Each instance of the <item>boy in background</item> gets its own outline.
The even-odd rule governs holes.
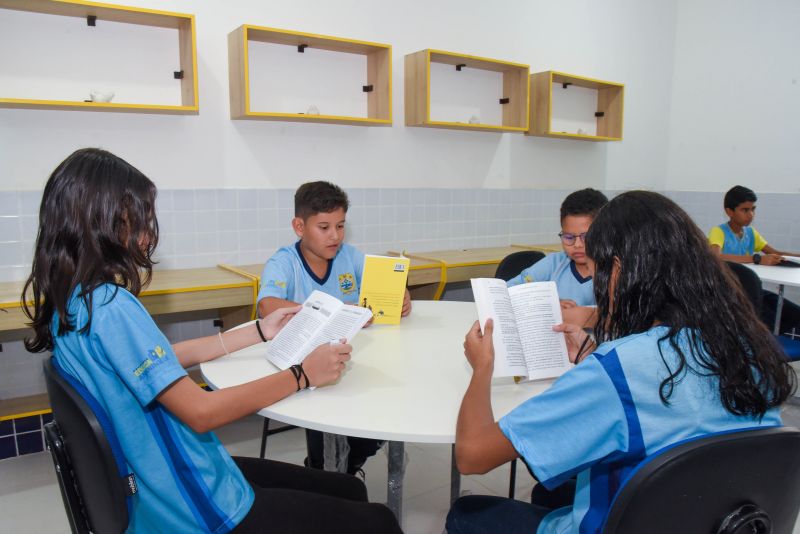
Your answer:
[[[506,282],[509,287],[527,282],[555,281],[560,299],[565,322],[587,326],[593,326],[595,321],[595,303],[592,279],[592,268],[585,250],[585,238],[594,218],[598,212],[608,201],[607,197],[597,189],[587,188],[570,193],[562,203],[560,209],[561,232],[559,234],[564,252],[550,254],[524,270],[516,277]]]
[[[796,256],[800,254],[776,250],[751,226],[755,215],[757,196],[751,189],[738,185],[730,189],[724,196],[724,210],[730,221],[711,228],[708,237],[712,250],[723,260],[738,263],[746,263],[766,265],[778,265],[782,260],[781,256]],[[785,299],[779,332],[795,331],[800,330],[800,307]],[[770,328],[774,324],[777,302],[777,294],[765,291],[761,313],[762,319]]]
[[[303,302],[315,289],[329,294],[348,304],[358,305],[358,298],[363,272],[364,254],[354,247],[344,243],[346,214],[349,207],[349,201],[345,192],[336,185],[323,181],[302,184],[295,193],[295,215],[291,224],[299,240],[292,245],[281,248],[267,261],[262,273],[260,290],[257,298],[259,316],[264,317],[278,308],[293,307]],[[348,472],[353,475],[360,470],[367,458],[375,454],[384,442],[371,439],[348,437],[350,448],[348,459]],[[323,433],[306,429],[308,451],[307,466],[319,469],[323,469]],[[406,289],[401,316],[407,316],[411,309],[410,294]]]

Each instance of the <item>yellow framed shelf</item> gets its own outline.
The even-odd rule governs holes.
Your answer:
[[[530,129],[526,135],[593,141],[622,141],[623,129],[624,84],[600,80],[553,71],[546,71],[530,75]],[[589,123],[595,118],[596,134],[579,131],[560,131],[559,127],[554,127],[554,90],[568,90],[572,86],[596,91],[596,104],[594,108],[594,117],[589,116],[582,118]]]
[[[522,64],[438,50],[427,49],[405,56],[405,122],[407,126],[499,132],[524,132],[528,129],[529,83],[529,66]],[[502,74],[502,94],[497,96],[497,105],[501,107],[501,124],[460,122],[433,120],[431,116],[431,63],[438,64],[451,65],[459,71],[464,68],[495,72]]]
[[[167,74],[171,77],[180,81],[181,105],[146,104],[131,102],[106,102],[21,98],[7,98],[0,94],[0,108],[44,109],[169,114],[197,114],[199,110],[195,21],[194,15],[78,0],[0,0],[0,17],[3,10],[12,10],[58,16],[84,18],[89,26],[100,24],[104,21],[161,28],[173,29],[177,32],[179,56],[176,63],[177,70]]]
[[[341,124],[368,126],[390,126],[392,122],[392,50],[390,45],[281,29],[262,27],[244,24],[228,35],[230,102],[231,119],[241,119]],[[251,65],[251,43],[265,43],[295,48],[299,52],[305,53],[306,49],[366,56],[366,78],[353,83],[354,90],[367,94],[366,116],[298,113],[257,109],[252,105],[254,90],[251,86],[255,65]]]

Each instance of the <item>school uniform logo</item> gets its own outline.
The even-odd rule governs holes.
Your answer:
[[[272,287],[281,289],[285,289],[287,285],[286,281],[276,280],[270,280],[266,283],[267,287]]]
[[[356,286],[354,276],[352,273],[345,273],[338,276],[339,286],[343,294],[347,295],[354,292]]]

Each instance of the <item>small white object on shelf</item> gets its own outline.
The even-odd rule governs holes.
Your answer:
[[[476,115],[472,115],[469,119],[469,124],[480,124],[480,118]]]
[[[102,90],[92,90],[90,93],[90,98],[92,102],[98,102],[105,103],[109,102],[113,99],[114,95],[114,91]]]
[[[314,105],[310,105],[307,110],[306,113],[308,115],[319,115],[320,113],[318,108]]]

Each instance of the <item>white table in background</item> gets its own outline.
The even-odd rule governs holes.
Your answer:
[[[800,287],[800,268],[796,267],[778,266],[772,266],[749,264],[744,264],[756,273],[763,282],[773,283],[778,285],[778,297],[775,321],[773,333],[777,335],[779,331],[784,295],[785,286],[789,286]]]
[[[389,441],[388,505],[401,521],[402,505],[404,442],[454,444],[458,410],[471,375],[471,370],[463,354],[463,338],[477,316],[474,303],[435,301],[414,301],[413,312],[398,325],[374,325],[365,329],[355,338],[353,356],[343,377],[337,384],[293,395],[260,411],[260,415],[298,426],[330,433]],[[277,372],[276,368],[264,359],[266,344],[260,344],[201,365],[202,373],[207,383],[215,389],[233,386]],[[527,399],[545,390],[552,381],[516,384],[510,378],[496,380],[491,391],[495,417],[499,418]],[[454,465],[450,498],[458,497],[460,479]]]

